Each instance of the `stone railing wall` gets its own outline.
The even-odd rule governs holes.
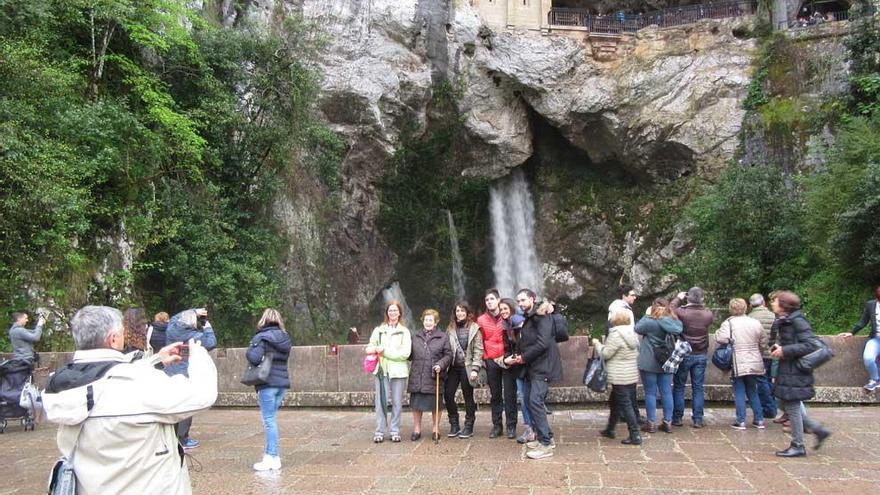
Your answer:
[[[318,407],[370,407],[373,402],[373,378],[362,371],[363,346],[355,345],[338,346],[338,355],[331,355],[329,346],[300,346],[293,349],[290,365],[293,388],[286,400],[287,406]],[[867,393],[861,387],[869,380],[862,363],[862,351],[866,341],[865,337],[846,338],[823,337],[836,352],[835,358],[816,372],[817,394],[815,401],[830,403],[880,403],[880,393]],[[591,351],[587,337],[572,337],[570,341],[560,345],[560,352],[563,360],[564,380],[551,388],[549,401],[555,403],[580,403],[604,401],[607,395],[590,392],[580,383],[584,368]],[[246,365],[245,348],[229,348],[212,351],[218,369],[220,395],[217,406],[256,406],[256,397],[252,388],[241,385],[238,380]],[[709,363],[706,376],[706,394],[709,401],[731,401],[732,395],[729,378]],[[72,353],[41,353],[41,363],[35,375],[38,383],[43,386],[50,371],[67,363],[72,357]],[[488,389],[477,390],[478,402],[488,403]]]

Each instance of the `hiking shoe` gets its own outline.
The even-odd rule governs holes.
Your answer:
[[[186,450],[188,450],[196,448],[200,445],[200,442],[196,440],[191,438],[188,438],[181,443],[182,447]]]
[[[773,422],[777,424],[782,424],[788,422],[788,417],[787,413],[783,412],[779,417],[773,419]]]
[[[489,438],[496,438],[503,434],[503,428],[499,425],[494,425],[490,433]]]
[[[735,422],[731,424],[731,428],[738,430],[745,430],[746,428],[745,422]]]
[[[664,432],[667,433],[672,433],[671,423],[663,420],[659,427],[659,430]]]
[[[526,425],[522,434],[522,435],[517,438],[517,442],[520,444],[524,444],[535,441],[536,437],[535,433],[529,425]]]
[[[694,420],[692,427],[696,429],[699,429],[704,427],[705,426],[703,421],[702,419],[700,420]]]
[[[263,460],[253,465],[253,469],[256,471],[260,471],[277,470],[281,469],[281,464],[279,456],[272,456],[264,453]]]
[[[541,459],[548,458],[553,456],[553,445],[545,445],[539,444],[537,447],[527,452],[526,456],[531,459]]]
[[[603,436],[603,437],[611,439],[615,439],[616,437],[616,432],[613,430],[608,429],[604,429],[599,432],[599,435]]]
[[[526,445],[527,448],[532,450],[536,449],[542,445],[538,440],[533,440],[535,441],[528,442]],[[551,438],[550,446],[551,450],[556,448],[556,444],[555,440]]]
[[[880,387],[880,381],[872,380],[863,387],[865,390],[871,392],[875,390],[879,387]]]
[[[469,438],[474,435],[473,434],[473,425],[471,424],[465,423],[465,427],[459,432],[458,437],[459,438],[464,439]]]
[[[450,438],[459,436],[460,431],[461,431],[458,423],[452,423],[449,430],[448,435],[446,436]]]
[[[683,420],[681,419],[673,419],[671,423],[673,425],[671,426],[682,427],[683,425]]]

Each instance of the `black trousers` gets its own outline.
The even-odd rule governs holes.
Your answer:
[[[460,385],[465,403],[465,420],[467,424],[473,425],[475,421],[476,405],[474,398],[474,390],[468,379],[469,372],[465,367],[454,366],[449,369],[445,383],[444,397],[449,420],[450,424],[459,424],[459,416],[458,407],[455,400],[455,394]]]
[[[509,428],[516,429],[517,419],[517,395],[516,380],[519,370],[507,370],[501,367],[492,360],[486,359],[485,363],[487,374],[487,378],[491,396],[492,422],[494,426],[503,426],[502,415],[506,414],[507,419],[506,423]]]
[[[613,431],[621,418],[626,422],[630,434],[635,434],[639,431],[638,417],[633,407],[632,399],[635,397],[636,385],[631,383],[630,385],[613,385],[609,399],[609,415],[607,429],[609,431]]]

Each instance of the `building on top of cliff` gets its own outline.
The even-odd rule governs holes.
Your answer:
[[[691,24],[706,19],[721,19],[752,15],[756,12],[757,0],[725,0],[713,2],[709,0],[685,0],[689,3],[663,9],[645,12],[641,11],[635,12],[610,9],[603,12],[603,5],[610,5],[601,1],[575,0],[471,0],[472,4],[486,25],[498,29],[519,29],[540,30],[544,32],[557,31],[570,34],[581,33],[589,37],[607,37],[618,38],[623,35],[633,35],[640,29],[653,25],[662,28]],[[795,6],[800,6],[801,2],[844,1],[848,0],[771,0],[777,3],[795,2]]]

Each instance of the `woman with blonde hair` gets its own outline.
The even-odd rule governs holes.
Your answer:
[[[656,404],[658,390],[661,397],[663,412],[663,418],[659,428],[666,433],[672,433],[671,424],[673,409],[672,380],[672,374],[664,371],[658,356],[662,355],[661,348],[666,347],[666,335],[680,335],[683,330],[683,324],[676,317],[670,308],[668,300],[661,298],[656,298],[650,309],[650,314],[642,317],[635,327],[635,333],[642,336],[637,362],[645,392],[645,405],[647,421],[641,430],[650,433],[655,433],[658,427],[656,419]]]
[[[283,319],[277,310],[268,308],[263,313],[246,353],[246,357],[250,365],[258,366],[264,358],[273,360],[267,383],[255,386],[266,436],[263,460],[253,465],[254,470],[263,471],[282,468],[278,449],[279,437],[277,422],[277,412],[290,385],[288,369],[288,362],[292,345],[290,336],[285,329]]]
[[[592,341],[595,351],[601,355],[606,362],[607,378],[612,387],[609,399],[609,416],[606,428],[599,433],[603,436],[612,439],[616,437],[615,428],[621,416],[625,419],[630,436],[621,442],[625,445],[640,445],[642,442],[639,430],[638,418],[632,403],[639,374],[637,362],[639,341],[632,324],[632,311],[624,308],[618,308],[611,311],[609,322],[611,326],[604,345],[597,338]]]
[[[410,357],[412,364],[409,383],[407,388],[410,395],[410,405],[413,415],[413,432],[411,436],[411,441],[418,441],[421,436],[421,420],[424,411],[433,411],[435,407],[435,401],[440,400],[438,395],[441,389],[436,388],[439,375],[439,386],[443,388],[446,371],[452,362],[452,352],[449,339],[443,331],[436,329],[439,321],[439,313],[433,309],[427,309],[421,314],[423,329],[413,336]],[[439,418],[432,413],[435,427],[439,427]]]
[[[384,441],[386,430],[390,430],[390,438],[392,442],[400,442],[400,429],[403,395],[409,373],[408,361],[412,346],[410,331],[405,327],[402,318],[402,305],[396,301],[391,301],[386,305],[382,323],[373,330],[368,344],[365,349],[365,354],[378,356],[378,363],[373,373],[375,377],[374,382],[376,422],[376,428],[373,438],[373,443],[380,443]],[[392,415],[389,429],[387,414],[387,403],[389,396],[392,402]]]
[[[731,426],[735,429],[746,430],[746,397],[747,395],[753,412],[753,425],[760,430],[765,428],[762,405],[758,391],[759,378],[764,375],[763,351],[767,348],[769,337],[764,331],[760,321],[746,315],[747,305],[745,299],[735,298],[729,301],[730,317],[723,322],[715,334],[716,344],[733,344],[733,360],[731,374],[735,402],[736,420]]]

